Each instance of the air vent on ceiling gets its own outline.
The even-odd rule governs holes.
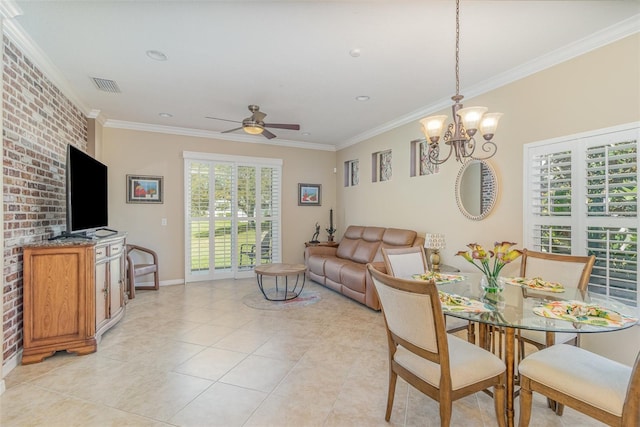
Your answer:
[[[122,93],[119,87],[115,81],[111,80],[94,77],[91,78],[98,89],[106,92],[117,93]]]

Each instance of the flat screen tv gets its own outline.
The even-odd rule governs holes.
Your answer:
[[[66,235],[92,235],[97,230],[108,226],[108,195],[107,166],[98,161],[74,146],[68,145],[67,153],[66,174],[67,230]]]

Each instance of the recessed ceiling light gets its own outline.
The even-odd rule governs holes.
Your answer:
[[[173,117],[173,115],[169,113],[163,112],[158,114],[160,115],[158,116],[165,118],[169,118]]]
[[[354,48],[349,51],[350,56],[354,57],[359,57],[361,54],[361,50],[358,48]]]
[[[370,97],[365,95],[360,95],[362,96],[357,96],[355,99],[358,101],[367,101],[371,98]]]
[[[148,50],[146,53],[147,56],[152,59],[158,61],[165,61],[167,60],[167,56],[162,52],[155,50]]]

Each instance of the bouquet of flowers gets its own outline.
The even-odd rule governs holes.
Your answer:
[[[498,276],[503,267],[507,264],[521,256],[522,251],[511,248],[517,243],[508,242],[496,242],[493,251],[487,251],[480,245],[476,243],[471,243],[466,246],[471,250],[465,251],[460,251],[455,254],[463,257],[481,271],[487,279],[489,288],[499,288],[498,283]],[[490,262],[493,258],[493,263]]]

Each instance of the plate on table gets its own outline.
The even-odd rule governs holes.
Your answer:
[[[560,293],[565,292],[564,286],[559,283],[546,281],[539,277],[530,278],[516,277],[505,279],[506,283],[514,285],[521,286],[533,289],[538,290],[556,293]]]
[[[473,312],[477,313],[486,312],[491,312],[495,310],[492,306],[483,302],[473,299],[454,294],[450,294],[442,291],[438,291],[439,297],[443,311],[452,312]]]
[[[543,317],[552,318],[587,324],[595,326],[616,327],[620,327],[630,323],[637,323],[638,319],[620,313],[616,311],[597,304],[591,304],[578,301],[552,301],[533,308],[534,313]]]
[[[464,276],[459,275],[442,273],[438,272],[428,272],[421,274],[415,274],[411,277],[416,280],[422,280],[427,281],[433,279],[436,283],[438,285],[447,283],[451,283],[461,281],[464,279]]]

